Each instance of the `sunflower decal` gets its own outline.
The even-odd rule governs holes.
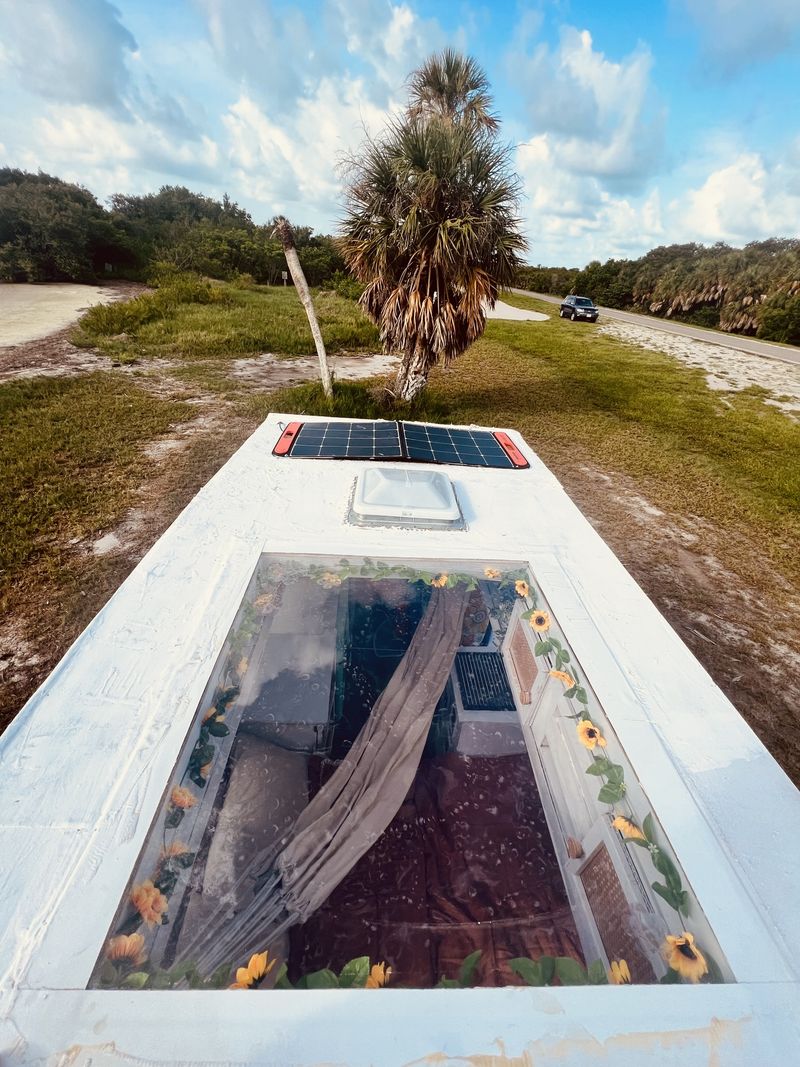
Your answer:
[[[605,747],[606,741],[598,727],[589,719],[579,721],[576,727],[579,739],[584,746],[590,750],[594,750],[596,746]]]
[[[527,597],[529,594],[529,588],[528,583],[521,579],[515,581],[515,590],[520,597]]]
[[[499,580],[501,577],[501,572],[495,568],[489,567],[484,568],[484,576],[489,580]]]
[[[168,904],[167,898],[155,886],[151,880],[147,880],[133,887],[130,898],[132,905],[139,913],[143,921],[149,926],[161,924]]]
[[[631,974],[627,962],[623,959],[611,961],[608,977],[610,983],[618,985],[627,984],[631,984]]]
[[[549,675],[555,678],[563,683],[567,689],[571,689],[576,684],[574,679],[567,672],[553,669],[549,671]]]
[[[668,966],[682,977],[694,983],[699,982],[702,977],[708,973],[708,965],[703,955],[695,945],[693,934],[684,931],[680,936],[667,935],[665,942],[662,948],[662,953]]]
[[[106,947],[105,954],[108,959],[115,963],[124,963],[130,967],[137,967],[144,963],[146,957],[144,937],[139,932],[128,935],[120,935],[110,938]]]
[[[622,815],[618,815],[613,819],[611,824],[613,828],[617,830],[627,839],[642,840],[647,840],[643,831],[633,821]]]
[[[268,951],[252,955],[247,966],[238,968],[236,972],[236,981],[228,988],[233,989],[251,989],[258,988],[277,962],[273,957],[270,961]]]
[[[431,579],[431,585],[436,588],[443,588],[447,585],[448,579],[448,575],[445,573],[440,573]]]
[[[528,622],[533,630],[540,633],[546,632],[550,628],[551,620],[549,613],[545,611],[535,611]]]
[[[375,989],[384,987],[389,982],[392,972],[392,968],[387,966],[384,962],[373,965],[367,978],[364,989]]]

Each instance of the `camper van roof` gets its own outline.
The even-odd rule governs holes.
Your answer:
[[[653,1063],[693,1065],[795,1062],[800,1042],[798,863],[792,832],[800,820],[800,795],[759,740],[518,433],[463,426],[459,442],[472,456],[476,432],[488,435],[510,459],[508,467],[440,460],[434,469],[449,478],[463,523],[438,527],[352,521],[357,475],[386,457],[317,458],[276,448],[290,426],[331,422],[308,416],[273,414],[207,484],[138,565],[1,737],[0,814],[0,1060],[4,1064],[217,1062],[398,1067],[408,1064],[581,1064],[610,1061],[621,1067]],[[357,989],[279,990],[254,999],[231,991],[91,988],[100,955],[234,621],[264,560],[298,557],[408,565],[410,578],[431,581],[456,560],[466,576],[499,573],[504,560],[525,566],[568,645],[652,809],[723,956],[726,980],[718,984],[550,985],[546,988],[390,989],[370,994]],[[391,459],[391,470],[426,470],[407,457]]]

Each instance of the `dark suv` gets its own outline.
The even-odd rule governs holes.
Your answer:
[[[573,321],[577,319],[584,319],[592,322],[596,322],[600,311],[590,298],[573,295],[568,295],[560,305],[560,316],[569,318]]]

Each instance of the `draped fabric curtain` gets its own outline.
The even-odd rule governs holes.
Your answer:
[[[193,959],[204,974],[227,962],[235,964],[272,943],[292,925],[306,920],[327,898],[395,818],[416,775],[438,699],[446,684],[460,641],[468,593],[463,583],[453,588],[434,588],[428,605],[405,654],[346,757],[298,818],[290,834],[269,857],[260,856],[250,863],[241,881],[253,889],[251,899],[236,915],[220,908],[210,923],[184,946],[182,958]]]

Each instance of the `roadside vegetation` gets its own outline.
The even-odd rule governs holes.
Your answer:
[[[750,243],[741,249],[721,243],[708,247],[692,243],[657,247],[636,260],[593,261],[581,270],[558,267],[523,267],[517,272],[516,285],[532,291],[562,296],[572,292],[592,297],[600,305],[669,317],[698,326],[757,335],[761,339],[800,345],[800,239],[772,239]]]

